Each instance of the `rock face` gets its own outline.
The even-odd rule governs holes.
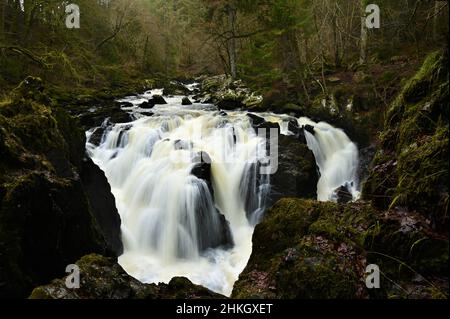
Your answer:
[[[188,279],[178,277],[171,280],[169,284],[144,284],[128,275],[116,261],[112,258],[107,258],[100,255],[93,254],[82,257],[76,264],[80,267],[80,289],[70,289],[66,287],[65,278],[53,280],[50,284],[38,287],[34,289],[29,298],[32,299],[212,299],[225,298],[224,296],[214,293],[203,287],[192,284]]]
[[[384,130],[381,135],[381,149],[376,154],[367,180],[363,188],[363,197],[367,199],[373,199],[375,204],[382,209],[400,207],[421,212],[426,218],[430,219],[433,225],[443,231],[448,233],[448,147],[449,133],[448,110],[448,53],[436,52],[428,57],[420,70],[405,86],[388,110]]]
[[[111,192],[111,188],[103,171],[89,158],[84,158],[80,176],[93,214],[106,241],[109,250],[113,251],[116,256],[122,255],[123,247],[120,235],[121,220],[115,205],[115,199]]]
[[[270,203],[274,203],[281,198],[286,197],[317,198],[316,190],[319,177],[315,159],[313,153],[307,146],[298,139],[292,136],[279,135],[278,152],[278,169],[276,173],[270,176],[271,188],[270,199]]]
[[[80,179],[83,170],[95,170],[94,166],[87,167],[83,164],[85,137],[75,120],[62,109],[56,106],[50,106],[51,101],[45,97],[45,90],[42,85],[27,85],[41,83],[39,79],[31,78],[21,84],[20,89],[14,92],[11,100],[0,104],[0,284],[0,297],[23,297],[28,295],[33,287],[63,274],[66,266],[86,254],[96,252],[113,256],[121,252],[121,247],[118,230],[120,226],[112,195],[108,196],[109,189],[101,189],[108,184],[100,172],[95,173],[92,181]],[[95,198],[94,193],[105,195],[103,199]],[[109,224],[105,222],[110,218]]]
[[[432,298],[445,297],[445,291],[449,288],[446,270],[448,263],[448,240],[432,232],[425,219],[419,215],[405,214],[397,211],[381,212],[375,209],[367,202],[357,202],[344,205],[291,198],[286,198],[277,202],[267,213],[263,221],[256,227],[253,237],[253,250],[248,264],[236,283],[232,294],[232,298],[298,298],[302,299],[351,298]],[[381,275],[380,289],[367,289],[365,285],[365,269],[368,264],[377,264],[387,278],[395,278],[395,284]],[[428,282],[422,278],[418,280],[417,272],[432,280]],[[411,267],[399,267],[404,263]],[[400,291],[398,286],[407,288]]]

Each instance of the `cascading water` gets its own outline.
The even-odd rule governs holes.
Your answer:
[[[232,285],[245,266],[251,252],[251,240],[254,224],[254,217],[262,207],[267,188],[256,184],[256,180],[247,178],[257,161],[265,157],[265,141],[257,136],[245,114],[223,117],[199,105],[188,108],[181,107],[181,98],[168,98],[169,105],[153,107],[154,116],[138,118],[134,123],[115,125],[106,132],[99,147],[88,142],[87,148],[91,157],[105,172],[112,189],[122,221],[122,238],[124,245],[124,254],[118,260],[126,271],[143,282],[168,282],[173,276],[186,276],[194,282],[227,295],[231,293]],[[194,175],[193,171],[202,164],[198,156],[210,159],[211,188],[207,181]],[[250,194],[252,201],[261,204],[253,213],[245,209],[249,187],[258,191]],[[259,183],[268,183],[261,179]]]
[[[142,115],[139,105],[155,94],[161,94],[163,90],[154,90],[137,97],[123,99],[133,105],[123,109],[132,112],[135,122],[107,127],[98,146],[89,142],[93,130],[87,132],[87,151],[97,165],[104,170],[116,199],[116,203],[122,222],[122,238],[124,245],[124,254],[119,257],[119,262],[128,273],[143,282],[167,282],[175,276],[185,276],[193,282],[225,295],[230,295],[234,283],[244,268],[251,254],[253,228],[261,217],[269,190],[269,176],[257,174],[258,164],[266,158],[266,141],[257,135],[246,112],[236,111],[221,115],[213,105],[197,104],[181,106],[181,97],[166,98],[168,104],[155,106],[152,110],[153,117]],[[353,183],[355,196],[357,195],[356,170],[358,155],[356,147],[343,132],[324,123],[315,123],[301,117],[297,122],[301,125],[314,125],[315,135],[305,132],[308,144],[316,157],[321,176],[318,186],[318,200],[333,200],[333,191],[346,182]],[[280,123],[282,134],[289,135],[288,122],[293,118],[286,115],[264,114],[265,120]]]
[[[335,190],[342,186],[346,187],[354,199],[358,199],[360,195],[358,190],[359,186],[357,173],[359,162],[359,155],[357,147],[341,129],[335,128],[327,123],[322,122],[316,123],[306,118],[300,118],[298,121],[300,127],[308,125],[314,128],[314,133],[304,130],[308,146],[314,154],[320,172],[320,176],[317,187],[317,199],[320,201],[332,201],[337,200]]]

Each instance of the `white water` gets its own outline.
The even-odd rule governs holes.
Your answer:
[[[305,130],[305,135],[308,146],[314,154],[320,172],[320,176],[317,187],[317,199],[320,201],[333,201],[337,199],[334,191],[341,186],[346,185],[355,200],[360,197],[358,178],[357,174],[359,162],[359,155],[357,147],[341,129],[337,129],[325,122],[316,123],[306,118],[300,118],[298,121],[300,127],[306,125],[310,125],[314,127],[314,135]]]
[[[99,147],[87,143],[87,151],[96,164],[104,170],[116,199],[116,203],[122,222],[122,238],[124,245],[124,253],[118,261],[128,273],[143,282],[148,283],[169,282],[174,276],[185,276],[193,282],[225,295],[230,295],[235,282],[247,263],[252,249],[252,237],[254,226],[264,207],[268,179],[263,179],[258,186],[256,179],[251,177],[255,162],[265,157],[265,141],[257,136],[245,112],[229,112],[227,117],[220,116],[213,105],[196,104],[189,106],[181,106],[181,97],[165,98],[168,104],[154,107],[151,112],[156,113],[151,117],[143,116],[138,105],[155,94],[162,94],[161,90],[152,90],[138,97],[130,97],[123,100],[134,104],[126,110],[132,111],[136,119],[133,123],[116,125],[107,130]],[[343,132],[323,123],[314,123],[303,117],[297,120],[300,125],[309,124],[315,126],[315,135],[306,133],[308,145],[316,157],[321,174],[318,186],[318,200],[332,200],[334,190],[345,182],[353,181],[355,198],[357,194],[356,171],[358,156],[356,147]],[[192,175],[195,155],[201,151],[206,152],[212,160],[211,171],[214,195],[209,192],[208,185],[202,180]],[[205,249],[221,230],[216,208],[223,214],[228,222],[233,239],[234,246]],[[282,134],[292,134],[288,129],[288,122],[292,117],[267,113],[260,115],[267,120],[280,123]],[[258,206],[251,212],[246,212],[246,197]],[[182,148],[174,147],[177,142]]]

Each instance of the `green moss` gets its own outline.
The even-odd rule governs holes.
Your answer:
[[[419,211],[432,220],[438,228],[444,229],[448,221],[447,211],[448,199],[448,101],[449,86],[448,77],[448,56],[439,51],[430,54],[414,77],[408,81],[387,112],[385,127],[380,137],[382,150],[377,153],[373,163],[374,168],[363,188],[363,198],[372,199],[381,209],[394,208],[398,206]]]
[[[342,205],[290,198],[286,198],[279,201],[270,209],[262,223],[256,227],[253,239],[253,251],[249,262],[234,288],[232,297],[241,298],[349,298],[363,297],[364,292],[361,285],[365,262],[363,244],[374,237],[377,231],[375,226],[377,212],[367,203],[356,203]]]

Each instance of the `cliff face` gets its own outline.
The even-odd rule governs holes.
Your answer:
[[[67,265],[74,262],[83,255],[94,252],[115,256],[121,253],[122,249],[120,238],[120,220],[115,207],[115,203],[104,174],[100,171],[93,171],[90,164],[84,157],[85,137],[76,121],[49,99],[40,79],[29,77],[19,87],[15,89],[7,100],[0,103],[0,284],[0,297],[26,297],[32,288],[63,274]],[[88,168],[91,179],[83,178],[86,174]],[[95,197],[99,193],[105,195],[100,198]]]

